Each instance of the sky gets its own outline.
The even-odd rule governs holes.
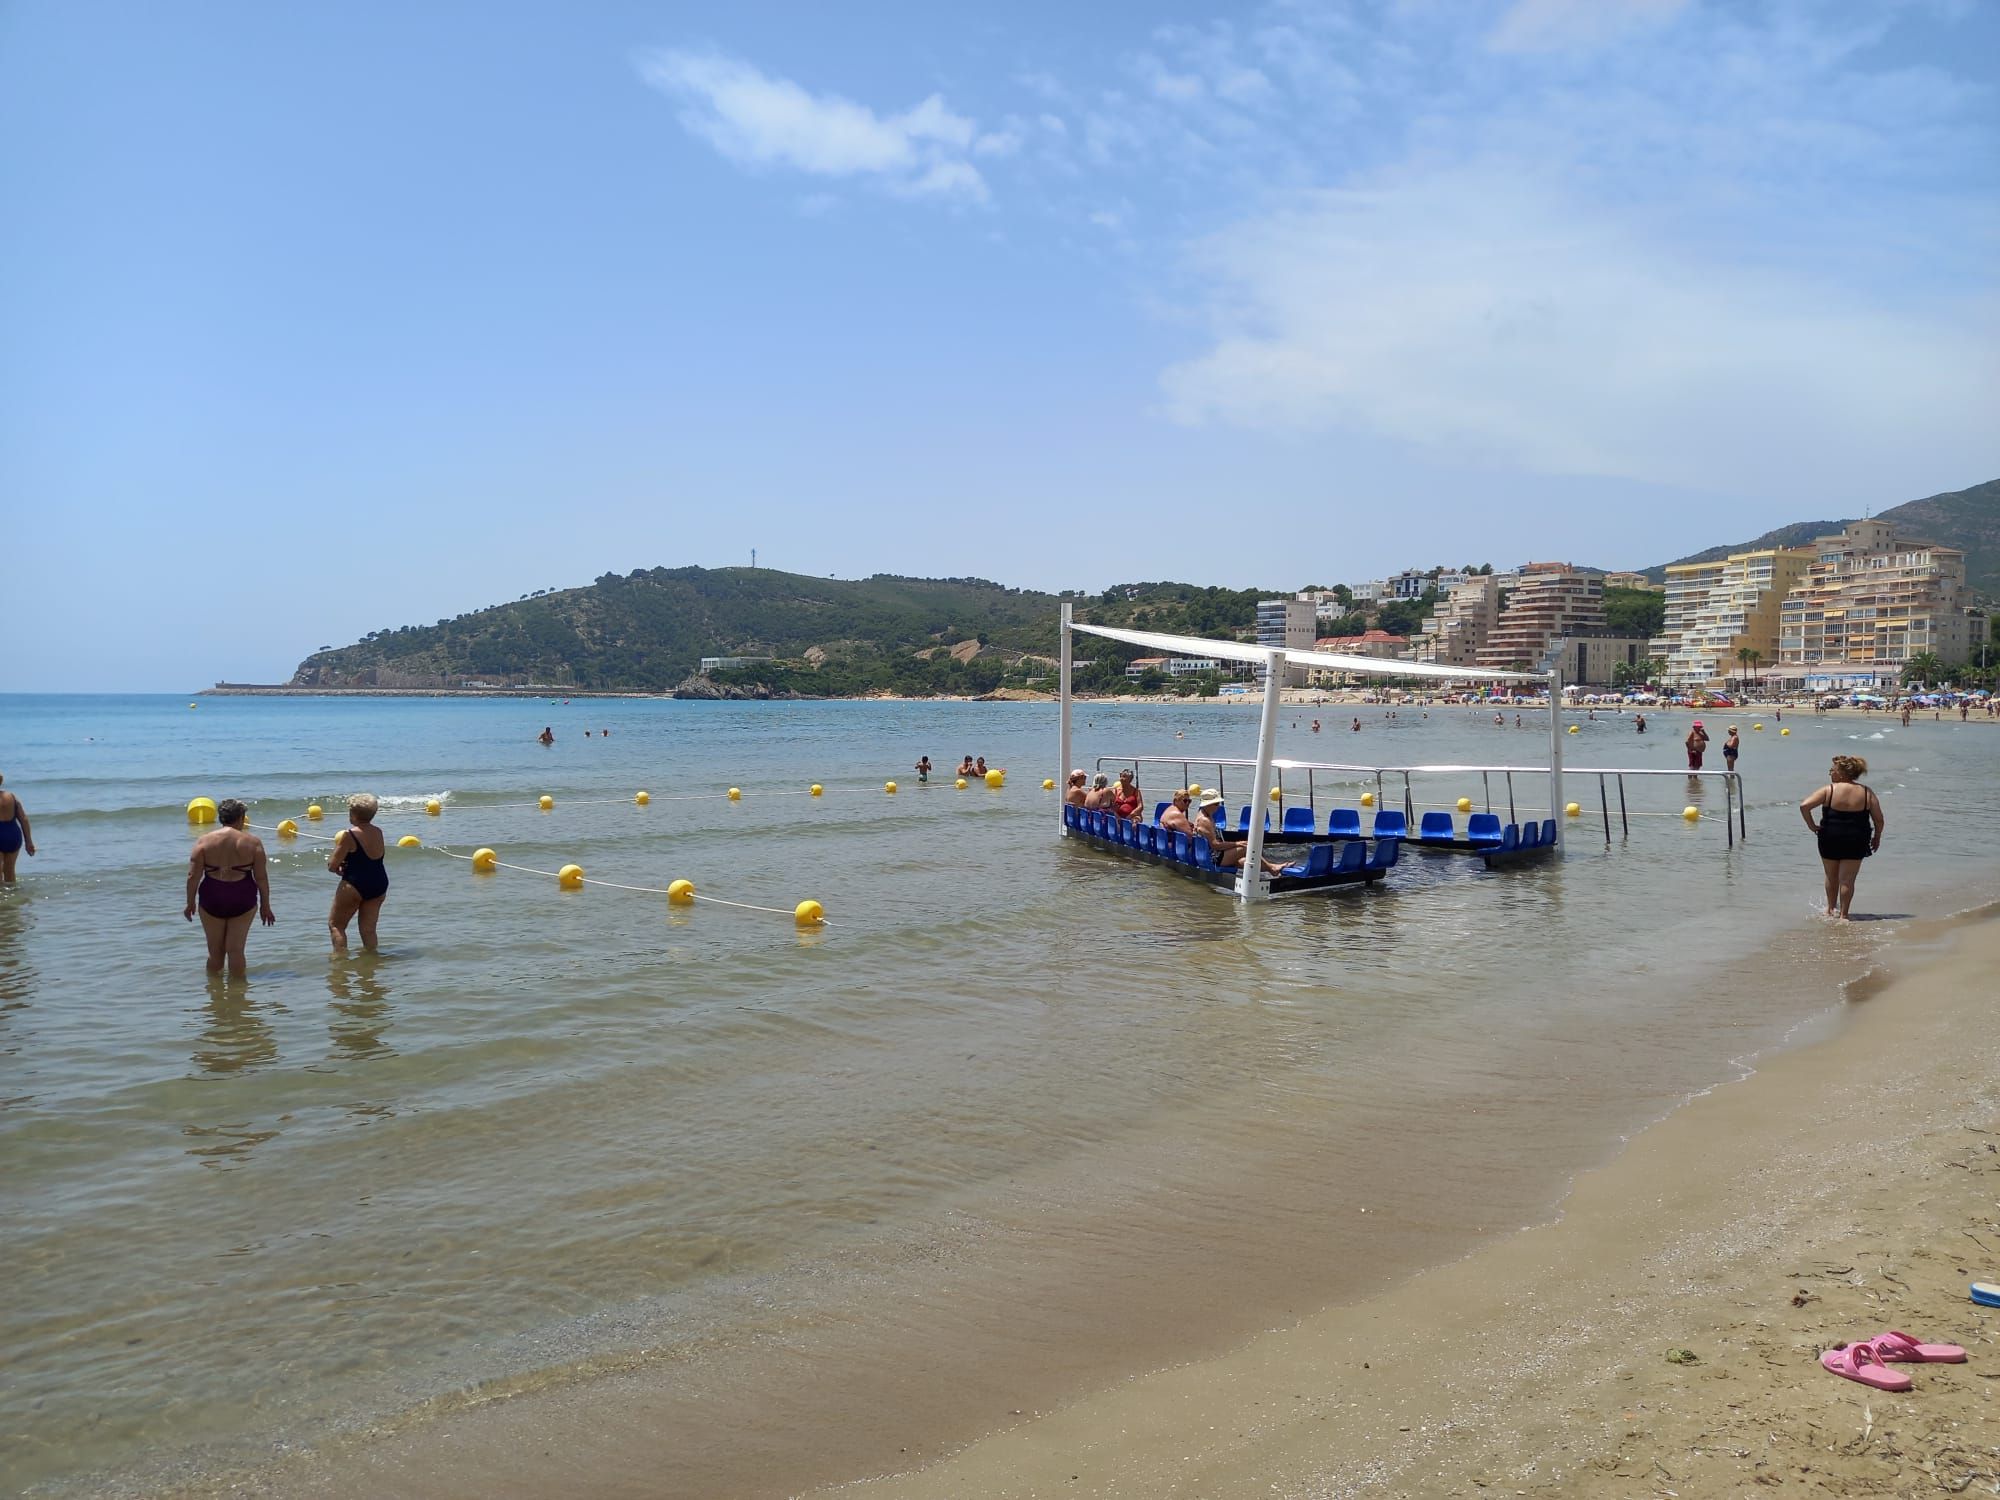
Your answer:
[[[640,567],[749,563],[813,574],[975,575],[1047,590],[1169,578],[1244,588],[1349,582],[1409,566],[1554,557],[1609,568],[1654,564],[1795,520],[1842,516],[2000,477],[2000,7],[1980,0],[1281,0],[983,6],[354,0],[338,5],[7,0],[0,45],[0,690],[186,691],[218,680],[281,681],[316,648]]]

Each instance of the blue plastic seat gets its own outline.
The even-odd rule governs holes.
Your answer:
[[[1240,809],[1236,826],[1236,832],[1247,834],[1250,826],[1251,809],[1247,804]]]
[[[1373,824],[1373,837],[1378,840],[1394,840],[1406,837],[1408,832],[1407,820],[1404,813],[1399,810],[1383,809],[1376,813]]]
[[[1192,862],[1196,868],[1206,870],[1215,868],[1213,855],[1208,842],[1205,838],[1196,837],[1191,840]]]
[[[1373,854],[1365,867],[1370,870],[1385,870],[1396,865],[1399,858],[1401,843],[1400,839],[1382,838],[1376,842]]]
[[[1519,848],[1525,851],[1541,847],[1541,827],[1539,823],[1531,821],[1523,825],[1520,833]]]
[[[1277,873],[1281,876],[1303,878],[1323,877],[1333,872],[1336,858],[1346,852],[1346,848],[1359,846],[1341,846],[1330,843],[1313,846],[1304,861],[1287,864]]]
[[[1316,830],[1313,810],[1309,808],[1293,807],[1284,810],[1282,821],[1282,832],[1287,835],[1312,836]]]
[[[1121,817],[1114,817],[1114,840],[1122,846],[1131,847],[1136,845],[1136,824]]]
[[[1167,800],[1156,803],[1153,818],[1154,823],[1157,824],[1163,817],[1165,812],[1170,804]]]
[[[1092,819],[1092,831],[1100,839],[1109,840],[1111,836],[1110,824],[1111,820],[1110,815],[1101,810],[1094,810],[1091,815]]]
[[[1360,839],[1362,835],[1359,810],[1336,808],[1331,812],[1328,827],[1329,836],[1339,839]]]
[[[1351,873],[1363,869],[1368,856],[1368,847],[1365,841],[1355,840],[1342,843],[1338,847],[1338,857],[1332,867],[1334,873]],[[1335,849],[1335,845],[1326,845],[1330,849]]]
[[[1555,820],[1551,818],[1543,821],[1542,826],[1541,841],[1544,846],[1554,846],[1557,841],[1556,835],[1557,827]]]
[[[1502,838],[1500,822],[1497,815],[1489,813],[1475,813],[1469,818],[1467,833],[1469,839],[1474,845],[1499,844]]]
[[[1455,838],[1454,822],[1450,814],[1442,811],[1427,811],[1420,816],[1419,841],[1426,843],[1452,843]]]
[[[1140,847],[1150,854],[1158,854],[1158,840],[1161,830],[1149,825],[1140,825],[1139,829]]]
[[[1172,859],[1181,863],[1193,863],[1192,841],[1187,833],[1176,830],[1172,834]]]
[[[1503,829],[1500,843],[1498,847],[1498,852],[1515,852],[1519,847],[1519,837],[1520,831],[1517,825],[1510,822]]]
[[[1067,828],[1074,828],[1076,824],[1075,814],[1076,810],[1072,804],[1064,803],[1062,811],[1063,824]]]

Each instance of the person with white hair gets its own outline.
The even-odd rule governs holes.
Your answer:
[[[1088,794],[1087,786],[1088,776],[1083,769],[1074,769],[1069,774],[1064,795],[1066,801],[1069,805],[1081,808],[1086,806]]]
[[[336,837],[327,868],[340,877],[327,922],[333,950],[338,955],[348,952],[347,925],[356,917],[363,949],[377,951],[377,920],[390,883],[385,864],[386,838],[373,824],[380,805],[376,796],[359,793],[348,800],[349,826]]]

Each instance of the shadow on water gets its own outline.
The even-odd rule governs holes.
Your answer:
[[[327,980],[333,1014],[327,1020],[333,1060],[362,1060],[395,1055],[395,1049],[382,1040],[382,1034],[393,1022],[393,1010],[389,1003],[390,990],[378,976],[379,955],[363,953],[348,959],[335,958],[329,965]]]
[[[27,1009],[38,982],[38,973],[31,959],[27,936],[32,927],[32,905],[15,890],[0,892],[0,1037],[4,1037],[10,1013]],[[0,1042],[0,1053],[13,1050],[11,1045]]]

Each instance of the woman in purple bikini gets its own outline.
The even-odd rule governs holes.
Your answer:
[[[217,805],[218,829],[198,839],[192,849],[186,885],[187,901],[183,916],[191,922],[199,911],[208,946],[207,973],[222,974],[226,963],[230,979],[242,979],[246,974],[245,943],[254,917],[260,916],[265,926],[276,923],[270,900],[266,852],[262,841],[243,826],[247,810],[240,800],[228,799]]]

